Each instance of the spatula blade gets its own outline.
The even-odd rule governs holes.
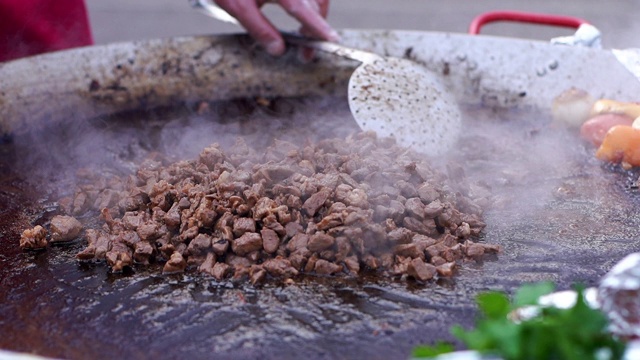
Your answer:
[[[393,136],[398,143],[428,155],[439,155],[451,149],[461,132],[461,116],[459,108],[453,96],[438,79],[436,75],[418,64],[408,60],[393,58],[381,58],[372,62],[366,63],[357,68],[350,79],[348,92],[350,109],[361,129],[374,131],[380,136]]]

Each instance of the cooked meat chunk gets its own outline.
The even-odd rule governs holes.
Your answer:
[[[427,281],[431,279],[435,276],[437,272],[436,267],[431,264],[425,263],[421,258],[416,258],[411,261],[408,265],[407,270],[408,275],[409,275],[420,281]]]
[[[323,259],[320,259],[315,262],[314,270],[317,274],[326,275],[331,275],[339,272],[343,270],[342,266],[328,261]]]
[[[262,229],[260,232],[262,238],[264,251],[270,254],[274,253],[278,250],[280,243],[280,239],[275,231],[268,229]]]
[[[254,268],[252,267],[249,273],[250,275],[250,280],[253,286],[254,285],[255,285],[263,282],[266,277],[267,273],[265,269],[259,268]]]
[[[270,275],[277,277],[292,277],[297,275],[298,271],[294,268],[289,260],[280,257],[276,257],[276,258],[265,261],[262,265],[264,269],[268,271]]]
[[[187,264],[184,258],[180,253],[176,251],[172,254],[170,258],[165,264],[163,268],[162,272],[166,274],[178,273],[183,272],[186,268]]]
[[[131,249],[122,242],[114,242],[112,247],[105,255],[107,262],[112,268],[112,272],[122,272],[125,267],[130,267],[133,262]]]
[[[308,216],[314,216],[319,209],[323,206],[328,199],[331,193],[330,189],[324,188],[309,197],[303,204],[302,208]]]
[[[50,226],[50,230],[51,242],[60,242],[69,241],[74,239],[78,237],[82,230],[83,226],[81,222],[75,218],[70,216],[59,215],[52,218]]]
[[[456,265],[455,262],[448,262],[450,263],[445,263],[438,265],[436,265],[436,270],[439,276],[445,277],[449,277],[453,276]]]
[[[215,279],[220,280],[224,279],[232,268],[229,265],[225,263],[217,262],[213,267],[211,271],[211,274]]]
[[[232,241],[231,247],[234,253],[238,255],[246,255],[254,251],[261,250],[263,245],[262,237],[257,233],[245,233],[240,237]]]
[[[25,249],[41,249],[46,247],[48,243],[46,237],[47,233],[46,229],[39,225],[38,225],[31,229],[24,230],[21,236],[20,241],[20,248]]]
[[[233,232],[235,237],[239,237],[248,232],[256,232],[256,222],[251,218],[239,218],[234,221],[233,228]]]
[[[484,248],[481,244],[471,244],[466,247],[466,255],[470,257],[475,258],[481,257],[484,253],[485,249]]]
[[[315,252],[319,252],[326,249],[332,247],[336,240],[331,236],[321,232],[318,232],[311,236],[308,242],[307,247],[310,251]]]

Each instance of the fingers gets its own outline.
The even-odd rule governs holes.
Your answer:
[[[279,4],[293,17],[297,19],[302,25],[304,34],[321,39],[331,41],[339,41],[339,36],[330,26],[325,19],[328,12],[328,8],[329,4],[328,0],[278,0]]]
[[[285,50],[285,43],[279,32],[260,10],[260,6],[266,1],[262,0],[215,0],[216,4],[235,17],[238,21],[266,50],[270,55],[282,55]],[[339,41],[339,36],[331,27],[325,19],[328,13],[329,5],[329,0],[277,0],[284,10],[302,24],[301,33],[308,36],[330,41]]]
[[[255,0],[215,0],[217,4],[231,15],[234,16],[256,41],[263,46],[268,53],[275,56],[282,55],[285,50],[285,44],[279,32],[261,12]]]

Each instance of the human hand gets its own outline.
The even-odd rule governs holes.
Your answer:
[[[329,0],[215,0],[216,4],[233,16],[271,55],[282,55],[285,50],[285,43],[279,31],[264,15],[259,9],[266,3],[271,2],[279,4],[287,13],[299,21],[302,25],[300,31],[303,35],[329,41],[339,41],[339,36],[326,21],[329,5]]]

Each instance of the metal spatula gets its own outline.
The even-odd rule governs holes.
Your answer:
[[[453,96],[448,92],[435,73],[429,71],[422,66],[410,60],[388,57],[328,42],[313,40],[295,35],[283,34],[286,41],[292,44],[304,46],[363,62],[350,77],[348,92],[350,110],[361,129],[367,131],[374,131],[380,136],[393,136],[399,144],[429,155],[440,155],[452,147],[461,131],[461,114]],[[235,19],[208,0],[189,0],[192,6],[205,14],[220,20],[237,24]]]

